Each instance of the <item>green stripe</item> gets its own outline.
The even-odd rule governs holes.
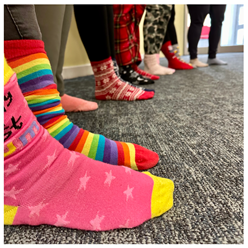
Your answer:
[[[18,73],[17,75],[17,79],[19,79],[28,75],[32,73],[36,72],[40,70],[47,69],[51,69],[50,64],[41,64],[34,66],[28,69]]]
[[[39,98],[31,100],[26,101],[29,103],[27,104],[35,104],[44,102],[44,105],[46,101],[53,99],[58,99],[60,102],[60,97],[57,95],[49,97],[39,99]]]
[[[94,135],[91,146],[88,156],[90,158],[95,159],[96,154],[99,140],[100,135],[98,134],[94,134]]]
[[[69,118],[65,123],[54,131],[55,132],[50,133],[51,136],[54,137],[59,133],[67,126],[71,123],[69,120]]]

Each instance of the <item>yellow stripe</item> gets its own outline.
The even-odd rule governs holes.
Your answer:
[[[68,118],[66,118],[61,121],[57,123],[51,127],[47,129],[49,133],[51,133],[58,129],[58,128],[68,121]]]
[[[9,151],[5,153],[4,152],[4,157],[5,157],[13,153],[14,151],[15,153],[16,148],[13,144],[12,142],[11,142],[7,144],[7,146],[9,149]]]
[[[14,73],[14,72],[11,68],[7,63],[6,59],[4,57],[4,85],[6,85]]]
[[[81,153],[87,156],[88,156],[90,150],[94,135],[93,133],[89,133],[86,141],[82,151]]]
[[[53,93],[55,94],[45,95],[33,95],[25,96],[25,98],[27,101],[37,99],[49,99],[47,100],[57,98],[59,95],[59,93]]]
[[[138,168],[135,161],[135,149],[133,144],[131,143],[125,143],[127,144],[129,148],[130,158],[130,165],[132,169],[137,170],[138,170]]]
[[[41,59],[37,59],[24,64],[19,66],[15,68],[15,72],[18,74],[20,72],[24,71],[37,65],[43,64],[47,64],[50,65],[49,61],[48,60],[48,59],[43,58]]]
[[[6,205],[4,205],[4,225],[12,225],[16,214],[18,209],[18,207]]]
[[[57,111],[62,110],[62,106],[60,106],[58,107],[46,112],[47,113],[49,113]]]

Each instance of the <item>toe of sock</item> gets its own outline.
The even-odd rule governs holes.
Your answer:
[[[155,93],[154,91],[144,91],[144,93],[140,96],[139,96],[137,100],[145,100],[153,98]]]
[[[142,172],[152,178],[153,182],[154,182],[152,194],[151,205],[151,218],[153,218],[161,215],[170,209],[173,205],[173,200],[174,184],[172,180],[155,176],[148,172]]]
[[[159,157],[157,153],[150,150],[141,146],[134,144],[135,150],[135,160],[138,170],[146,170],[153,167],[158,163],[159,159]]]

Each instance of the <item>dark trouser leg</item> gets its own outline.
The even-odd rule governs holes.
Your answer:
[[[175,27],[174,23],[175,19],[175,5],[173,5],[171,13],[171,17],[169,21],[167,29],[169,33],[170,39],[172,45],[177,44],[178,44],[177,36]]]
[[[210,5],[210,13],[211,23],[211,27],[209,35],[209,58],[211,59],[216,57],[217,49],[218,44],[220,39],[221,33],[222,23],[224,19],[224,14],[226,9],[226,5]]]
[[[35,10],[33,5],[4,5],[4,40],[11,40],[28,39],[41,40],[41,34],[39,26],[37,20]]]
[[[108,30],[108,24],[107,7],[104,5],[74,5],[74,11],[78,29],[82,42],[87,52],[89,58],[91,62],[104,60],[110,57],[111,53],[109,45],[110,42]]]
[[[114,21],[113,10],[113,6],[111,5],[106,5],[107,14],[108,30],[109,42],[109,46],[111,54],[112,59],[115,59],[115,55],[114,38]]]
[[[52,69],[55,83],[57,83],[58,90],[61,97],[64,93],[64,84],[62,76],[62,72],[64,60],[64,54],[70,26],[71,21],[72,9],[72,5],[35,5],[35,9],[37,16],[38,22],[40,26],[42,34],[42,38],[45,44],[45,48],[49,59],[51,64]]]
[[[190,14],[191,22],[188,32],[188,38],[189,46],[188,50],[190,54],[190,59],[194,59],[197,58],[197,47],[200,37],[203,24],[205,18],[208,13],[209,13],[210,5],[186,5],[188,6],[189,14]]]

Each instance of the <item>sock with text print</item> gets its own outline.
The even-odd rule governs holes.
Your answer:
[[[131,228],[137,226],[150,219],[159,216],[170,209],[173,205],[173,195],[174,185],[171,180],[154,176],[148,172],[141,173],[123,166],[115,166],[90,159],[84,155],[64,148],[58,141],[51,137],[45,129],[40,125],[28,106],[18,85],[16,75],[4,59],[4,225],[31,225],[35,226],[45,224],[86,230],[99,231],[110,230],[118,228]]]

